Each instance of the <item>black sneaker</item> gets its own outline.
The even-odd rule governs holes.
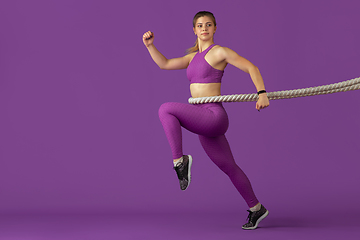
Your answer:
[[[192,163],[192,157],[189,155],[184,155],[183,157],[183,161],[177,164],[174,168],[177,174],[179,181],[181,190],[186,190],[190,183],[191,177],[191,171],[190,171]]]
[[[262,204],[261,207],[259,211],[251,212],[250,210],[246,210],[249,212],[248,219],[249,219],[248,223],[245,224],[241,227],[244,229],[249,230],[256,229],[261,220],[263,220],[267,215],[268,217],[269,212]]]

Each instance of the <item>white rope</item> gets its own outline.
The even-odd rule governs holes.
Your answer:
[[[285,99],[309,96],[328,94],[339,92],[343,92],[360,89],[360,78],[354,78],[354,79],[332,84],[306,88],[300,89],[290,90],[271,92],[267,93],[269,100]],[[195,98],[189,98],[189,104],[197,104],[219,102],[249,102],[258,100],[258,95],[255,93],[251,94],[241,94],[227,95],[207,97]]]

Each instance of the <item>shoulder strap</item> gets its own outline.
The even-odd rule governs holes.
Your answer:
[[[205,51],[201,52],[206,54],[204,55],[206,55],[208,51],[212,49],[216,44],[214,44],[210,45]]]

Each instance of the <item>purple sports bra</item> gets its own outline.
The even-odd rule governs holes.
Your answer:
[[[187,76],[190,82],[190,84],[195,83],[221,83],[221,81],[224,71],[219,70],[214,68],[205,60],[205,56],[208,52],[215,44],[210,45],[207,49],[200,53],[198,51],[190,63],[187,68]]]

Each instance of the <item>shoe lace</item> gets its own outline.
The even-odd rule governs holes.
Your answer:
[[[247,219],[247,221],[248,219],[250,223],[251,222],[253,214],[253,212],[249,210],[247,210],[249,213]]]

